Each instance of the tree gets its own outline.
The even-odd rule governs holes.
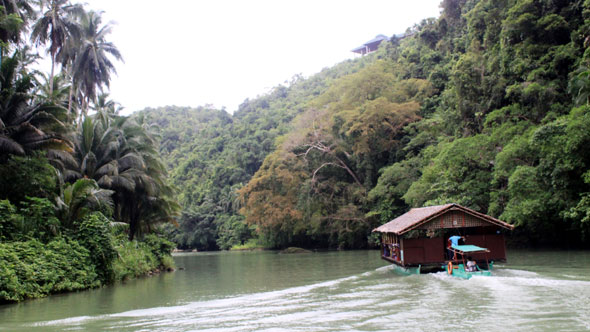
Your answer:
[[[92,109],[97,113],[99,120],[106,124],[108,121],[118,115],[124,108],[121,104],[109,98],[110,97],[108,93],[102,93],[98,95],[97,99],[93,105]],[[143,125],[143,123],[139,125]]]
[[[577,69],[572,78],[569,82],[568,87],[568,92],[571,94],[576,105],[581,105],[590,103],[590,69],[584,66]]]
[[[31,39],[38,45],[44,45],[49,42],[49,47],[48,52],[51,58],[51,70],[49,78],[50,95],[53,95],[52,91],[55,65],[58,60],[57,57],[58,52],[64,47],[68,39],[76,39],[80,38],[80,28],[75,19],[76,15],[80,15],[84,12],[83,7],[79,4],[70,4],[69,0],[49,0],[48,2],[40,1],[40,8],[43,13],[40,19],[34,23],[31,35]]]
[[[63,225],[67,227],[72,227],[75,221],[79,221],[83,219],[88,215],[97,211],[104,211],[107,216],[112,212],[113,204],[111,196],[114,192],[110,190],[101,189],[94,180],[85,178],[78,180],[72,184],[67,185],[63,190],[61,197],[57,197],[57,204],[58,214]]]
[[[84,114],[87,112],[90,102],[95,100],[97,96],[97,89],[102,91],[104,87],[108,88],[111,78],[111,74],[116,72],[114,65],[109,58],[109,55],[120,61],[124,59],[114,44],[106,40],[106,36],[112,32],[112,25],[109,23],[101,26],[102,23],[101,12],[90,11],[81,16],[81,39],[79,48],[75,57],[75,61],[73,65],[73,79],[75,84],[79,86],[82,96],[82,110]]]
[[[38,87],[37,96],[40,100],[57,105],[59,105],[63,107],[67,107],[67,102],[68,94],[70,87],[67,83],[66,77],[60,74],[55,76],[51,83],[51,80],[46,74],[42,73],[41,76],[43,81]],[[52,82],[53,86],[49,86]]]
[[[100,187],[113,191],[114,211],[115,219],[130,224],[130,240],[140,233],[150,231],[155,224],[173,221],[173,217],[178,213],[179,205],[172,199],[173,191],[166,181],[166,170],[156,151],[156,143],[144,130],[128,117],[117,116],[107,117],[105,122],[86,116],[75,138],[75,151],[74,155],[77,161],[77,169],[69,169],[67,179],[71,180],[85,177],[94,179]]]
[[[29,20],[35,17],[36,14],[30,3],[24,0],[0,0],[0,56],[2,56],[5,48],[9,47],[11,43],[19,43],[21,40],[22,34],[27,28]]]
[[[30,92],[34,85],[31,76],[26,74],[18,74],[16,70],[18,65],[17,54],[4,60],[1,66],[2,75],[0,77],[0,160],[5,159],[9,154],[24,155],[36,150],[45,150],[50,149],[72,151],[72,144],[66,137],[69,130],[64,121],[66,117],[65,109],[49,103],[43,103],[31,104],[32,96]]]

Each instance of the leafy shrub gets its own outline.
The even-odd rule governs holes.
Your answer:
[[[108,283],[113,281],[115,277],[113,262],[117,257],[117,252],[115,248],[113,237],[109,228],[109,221],[101,212],[96,212],[83,218],[79,223],[76,238],[90,253],[90,258],[98,273],[100,280],[104,283]]]
[[[116,238],[116,247],[119,257],[113,264],[116,280],[124,280],[145,275],[158,269],[162,269],[166,270],[174,267],[174,262],[170,254],[174,247],[174,243],[171,242],[154,234],[145,235],[144,241],[128,241],[124,233],[119,233]]]
[[[169,271],[171,271],[174,269],[175,265],[175,264],[174,260],[171,255],[167,255],[169,256],[163,256],[160,260],[160,265],[161,269]]]
[[[23,227],[22,227],[21,232],[24,236],[38,239],[46,243],[59,234],[60,222],[55,215],[55,207],[52,202],[46,198],[32,197],[27,197],[20,203],[21,207],[19,210],[24,219]]]
[[[43,297],[51,293],[80,290],[99,286],[100,282],[97,278],[98,276],[91,261],[89,251],[75,241],[64,238],[57,238],[45,245],[36,239],[22,242],[0,243],[0,302],[18,301],[29,298]]]
[[[0,165],[0,199],[9,199],[12,203],[17,204],[22,201],[25,201],[25,196],[31,196],[47,198],[53,198],[58,192],[56,171],[49,163],[45,157],[38,154],[37,155],[24,157],[12,156],[7,162]]]
[[[8,200],[0,200],[0,241],[8,241],[13,240],[17,232],[19,225],[22,224],[22,216],[18,214],[15,206],[11,204]]]
[[[20,202],[20,208],[16,207],[7,200],[0,201],[0,240],[11,241],[25,241],[29,239],[34,238],[46,243],[48,242],[59,234],[60,222],[54,215],[55,211],[54,206],[48,199],[35,197],[26,197],[24,201]]]
[[[165,257],[170,255],[172,251],[175,247],[174,243],[164,238],[158,236],[154,234],[149,234],[144,237],[144,241],[146,245],[150,248],[151,252],[155,255],[157,259],[161,261]]]
[[[146,274],[151,271],[155,270],[159,265],[159,261],[150,249],[145,243],[136,241],[128,241],[125,239],[121,239],[116,246],[119,258],[113,262],[113,267],[114,275],[116,280],[125,280],[138,277]]]

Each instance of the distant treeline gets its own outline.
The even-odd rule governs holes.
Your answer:
[[[378,52],[328,68],[309,78],[295,77],[292,82],[256,99],[246,100],[231,117],[224,110],[175,108],[149,109],[143,113],[148,120],[157,122],[162,130],[161,150],[180,192],[179,201],[183,208],[179,229],[169,229],[170,237],[181,247],[204,250],[225,249],[235,246],[362,248],[373,245],[372,229],[414,207],[453,202],[502,219],[517,226],[512,236],[523,245],[555,245],[588,246],[590,233],[590,64],[590,1],[476,0],[446,0],[441,3],[442,13],[438,19],[427,19],[408,30],[408,38],[383,43]]]

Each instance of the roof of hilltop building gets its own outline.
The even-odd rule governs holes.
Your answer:
[[[394,35],[390,38],[382,34],[377,35],[376,37],[368,41],[361,46],[353,49],[352,52],[357,53],[363,55],[376,51],[381,43],[384,41],[396,40],[400,40],[413,35],[415,33],[409,32],[404,33],[400,33]]]
[[[498,226],[507,229],[512,230],[514,226],[495,218],[459,205],[453,203],[443,205],[415,208],[387,223],[375,229],[374,232],[402,234],[414,229],[433,229],[465,227]]]
[[[362,55],[376,51],[381,42],[390,40],[388,39],[390,38],[384,35],[380,34],[379,35],[360,46],[352,50],[352,52],[361,54]]]

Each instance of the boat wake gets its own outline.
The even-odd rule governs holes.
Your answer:
[[[81,327],[89,323],[99,321],[115,321],[125,317],[133,320],[133,325],[139,326],[152,324],[159,324],[164,321],[177,323],[198,318],[199,325],[205,323],[213,325],[226,324],[232,320],[244,320],[245,317],[256,318],[263,321],[265,317],[276,317],[278,313],[290,312],[289,317],[302,315],[297,313],[304,306],[310,306],[318,308],[325,302],[315,296],[321,294],[335,292],[344,284],[350,284],[360,279],[386,273],[391,268],[386,266],[362,274],[301,286],[274,291],[257,293],[212,300],[191,302],[181,305],[150,308],[133,310],[117,313],[92,316],[82,316],[41,322],[30,324],[31,327]],[[123,328],[121,325],[115,328]],[[344,295],[334,295],[342,297]]]
[[[390,265],[356,275],[290,288],[210,300],[197,301],[171,306],[148,308],[95,316],[82,316],[36,323],[30,326],[45,330],[80,329],[130,331],[285,331],[303,330],[324,331],[387,331],[402,329],[407,331],[462,329],[469,331],[475,330],[472,322],[477,321],[479,326],[485,326],[492,330],[527,330],[542,326],[548,330],[582,330],[590,328],[587,309],[590,305],[590,282],[578,280],[552,279],[534,272],[511,269],[497,269],[493,277],[474,277],[468,280],[450,277],[445,272],[412,276],[397,276]]]

